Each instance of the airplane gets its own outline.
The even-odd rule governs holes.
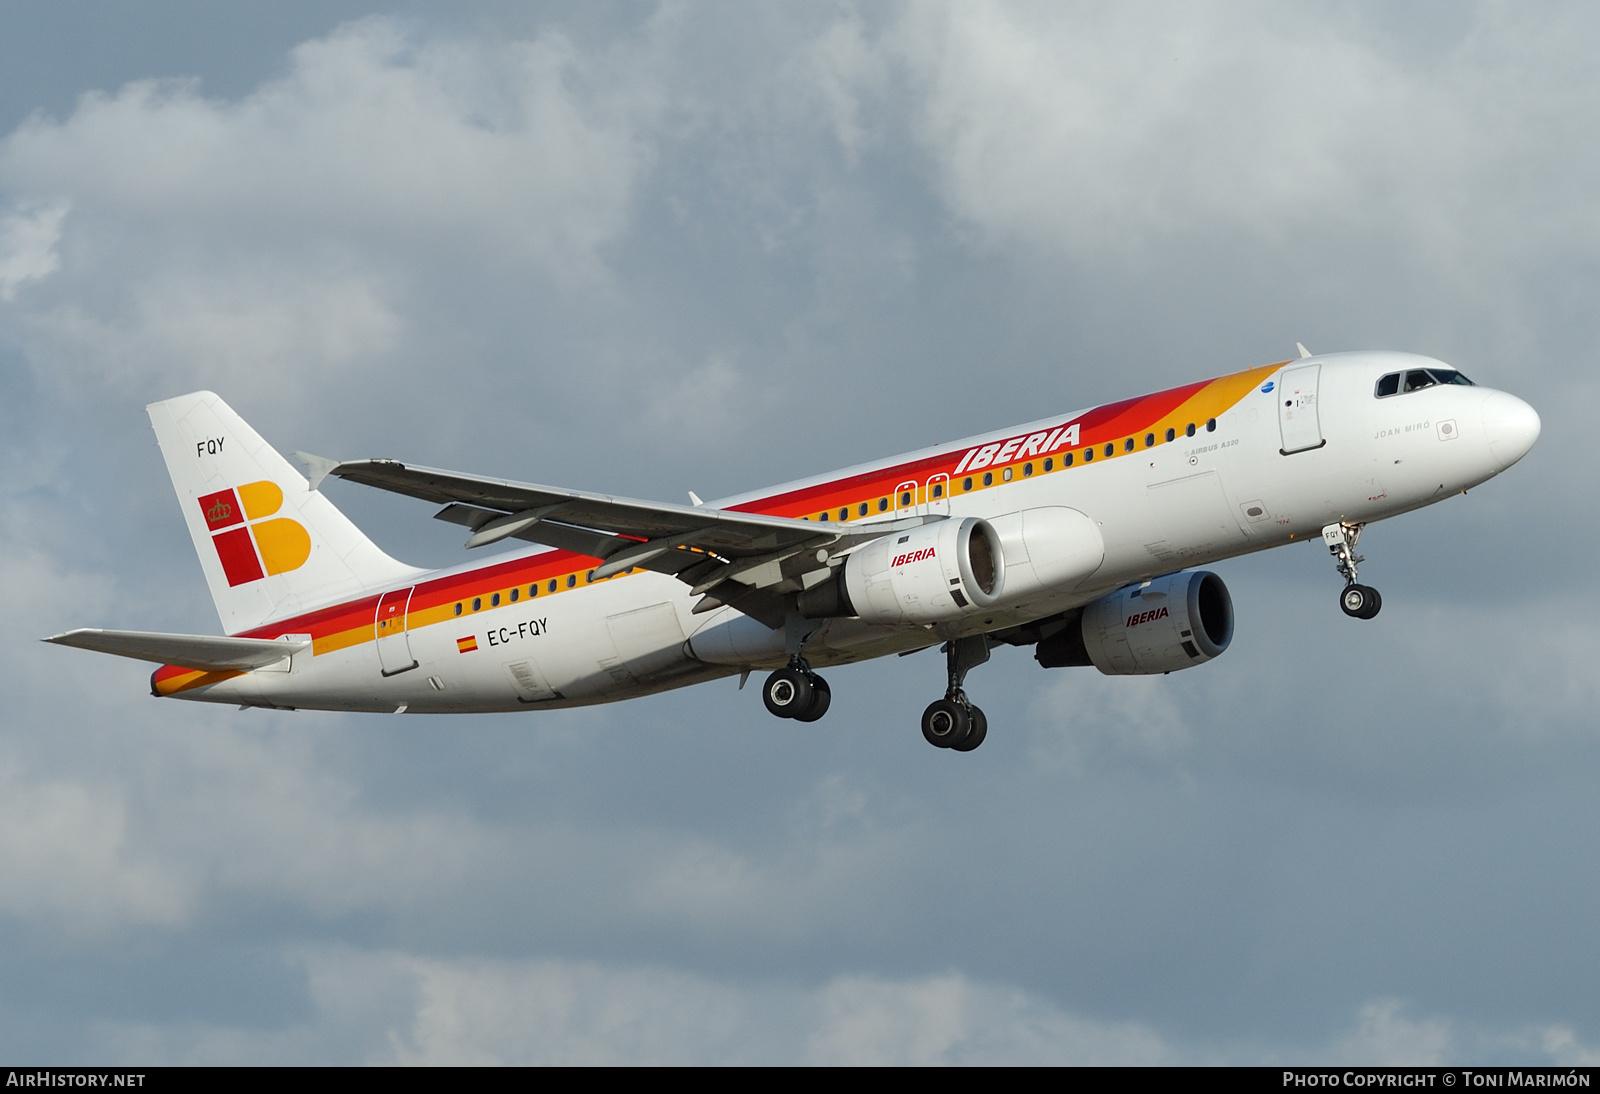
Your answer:
[[[966,675],[1001,645],[1031,646],[1041,667],[1093,667],[1110,676],[1166,673],[1209,662],[1229,648],[1236,624],[1231,597],[1221,577],[1197,565],[1321,537],[1343,582],[1338,605],[1349,618],[1372,619],[1383,605],[1378,591],[1358,581],[1358,541],[1364,526],[1458,495],[1515,464],[1537,441],[1542,423],[1532,406],[1429,357],[1386,351],[1313,355],[1299,344],[1300,357],[1115,403],[1068,413],[717,501],[667,504],[438,470],[389,459],[334,460],[302,452],[303,476],[216,395],[202,390],[146,407],[227,636],[74,629],[44,641],[156,662],[150,690],[161,697],[281,709],[438,713],[555,709],[627,699],[725,677],[767,672],[761,698],[772,715],[811,723],[828,712],[832,691],[817,669],[940,646],[946,657],[945,693],[922,713],[922,734],[935,747],[970,752],[987,738],[987,717],[965,692]],[[435,517],[468,529],[467,549],[515,539],[536,545],[447,569],[426,572],[385,555],[319,490],[329,476],[442,505]]]

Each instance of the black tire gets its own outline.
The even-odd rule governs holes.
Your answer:
[[[972,724],[966,736],[959,742],[950,746],[954,751],[970,752],[980,746],[986,738],[987,728],[987,720],[985,715],[979,707],[973,705],[968,708]]]
[[[780,718],[793,718],[807,710],[813,701],[814,691],[810,676],[800,670],[786,667],[771,673],[763,687],[763,701],[769,712]]]
[[[1371,604],[1361,618],[1370,619],[1378,615],[1382,605],[1382,596],[1376,588],[1367,587],[1371,597]]]
[[[1376,614],[1378,601],[1375,590],[1363,585],[1353,584],[1348,586],[1341,592],[1339,601],[1341,610],[1351,618],[1367,619]]]
[[[924,711],[921,722],[923,735],[928,742],[938,748],[950,748],[958,746],[972,730],[972,719],[965,706],[950,699],[940,699],[929,705]]]
[[[802,712],[794,715],[795,720],[808,723],[817,721],[827,713],[831,702],[831,690],[823,677],[813,674],[809,678],[813,691],[810,705]]]

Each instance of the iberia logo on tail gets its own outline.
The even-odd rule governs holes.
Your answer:
[[[283,506],[282,488],[270,481],[258,481],[204,496],[198,500],[230,587],[297,569],[308,560],[311,550],[309,533],[298,521],[284,517],[271,518]]]

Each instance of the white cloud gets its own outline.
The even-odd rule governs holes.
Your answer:
[[[593,292],[606,278],[603,252],[630,224],[636,189],[653,155],[642,126],[656,110],[648,72],[613,58],[581,55],[557,32],[513,42],[408,38],[392,20],[374,16],[294,49],[287,74],[232,102],[206,97],[195,82],[138,81],[112,95],[88,94],[64,120],[35,116],[0,143],[0,188],[19,209],[0,224],[0,298],[13,304],[11,328],[33,356],[57,373],[143,396],[202,386],[291,403],[309,390],[390,382],[415,353],[410,315],[438,294],[472,296],[515,279],[543,293]],[[49,296],[19,297],[18,288],[54,274]]]
[[[1179,768],[1193,741],[1193,731],[1184,716],[1173,681],[1164,676],[1106,677],[1090,667],[1063,671],[1031,703],[1031,714],[1037,728],[1030,738],[1029,755],[1043,772],[1065,772],[1079,777],[1098,767],[1130,765],[1154,770]]]
[[[289,960],[304,972],[311,1018],[269,1031],[205,1024],[110,1023],[101,1030],[102,1043],[123,1056],[169,1063],[278,1062],[437,1066],[798,1064],[831,1066],[1052,1065],[1058,1066],[1265,1065],[1318,1061],[1327,1066],[1427,1066],[1510,1056],[1533,1065],[1592,1066],[1597,1054],[1563,1025],[1502,1029],[1475,1028],[1445,1016],[1412,1017],[1402,1001],[1381,997],[1359,1006],[1352,1026],[1315,1045],[1262,1043],[1262,1038],[1220,1039],[1198,1049],[1138,1021],[1106,1021],[1084,1017],[1033,992],[951,973],[923,976],[841,975],[811,986],[780,982],[735,981],[659,965],[578,960],[441,957],[340,947],[301,951]]]
[[[248,1038],[230,1028],[117,1025],[105,1030],[106,1040],[123,1054],[186,1063],[271,1059],[390,1065],[651,1065],[762,1064],[883,1065],[1003,1064],[1145,1064],[1173,1062],[1177,1057],[1156,1033],[1138,1024],[1083,1020],[1030,993],[971,981],[957,974],[918,978],[840,977],[815,987],[737,983],[665,967],[559,959],[489,960],[341,949],[310,951],[301,956],[315,1012],[314,1024]]]
[[[60,259],[57,249],[63,223],[71,204],[64,200],[44,205],[19,209],[0,219],[0,301],[13,301],[19,287],[28,282],[43,279],[60,268]]]
[[[494,253],[562,276],[594,266],[596,249],[626,224],[631,195],[649,154],[632,129],[649,102],[637,85],[595,87],[586,60],[556,33],[523,42],[412,41],[390,20],[374,16],[295,49],[287,74],[235,103],[206,99],[194,83],[137,81],[111,97],[91,93],[64,122],[35,117],[10,136],[0,151],[0,182],[19,194],[70,195],[96,217],[111,216],[259,239],[319,229],[340,240],[375,233]]]

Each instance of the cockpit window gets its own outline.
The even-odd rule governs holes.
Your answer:
[[[1408,393],[1436,385],[1450,385],[1475,386],[1465,375],[1456,370],[1437,368],[1410,370],[1404,373],[1391,373],[1380,377],[1375,388],[1375,396],[1380,399],[1400,393],[1402,376],[1404,380],[1404,391]]]

